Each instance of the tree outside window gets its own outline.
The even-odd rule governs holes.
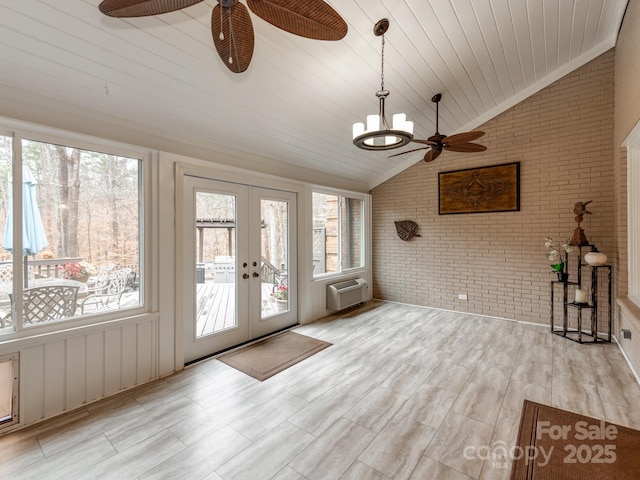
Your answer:
[[[86,284],[79,287],[78,306],[73,317],[123,308],[139,306],[141,222],[141,160],[55,144],[23,139],[21,143],[23,171],[32,176],[37,208],[46,240],[38,250],[24,257],[26,279],[24,290],[44,284],[61,284],[58,279],[72,280]],[[13,184],[11,137],[0,137],[0,227],[5,234],[0,252],[0,310],[5,309],[0,333],[5,333],[14,315],[8,309],[12,304],[7,297],[14,290],[10,284],[13,276],[13,251],[6,250],[6,245],[12,245],[13,225],[6,225],[13,204],[12,191],[16,194],[25,187],[16,188]],[[122,292],[116,292],[117,298],[109,298],[108,292],[116,290],[110,279],[118,272],[121,279],[125,277],[126,271],[126,284]],[[87,297],[96,300],[101,294],[100,301],[86,301]]]

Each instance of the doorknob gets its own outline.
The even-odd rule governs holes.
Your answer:
[[[255,272],[253,272],[253,277],[259,277],[259,273]]]
[[[243,274],[243,279],[248,279],[249,277],[250,276],[246,273]]]

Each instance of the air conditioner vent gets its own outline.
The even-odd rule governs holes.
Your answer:
[[[367,282],[362,279],[354,279],[327,285],[326,300],[327,310],[338,311],[363,302],[367,300]]]

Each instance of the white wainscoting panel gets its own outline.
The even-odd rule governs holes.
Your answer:
[[[96,325],[75,331],[67,335],[56,334],[50,337],[43,336],[39,344],[31,338],[26,347],[20,349],[20,424],[24,426],[62,413],[124,390],[147,382],[157,377],[158,315],[143,315],[126,321],[106,324],[102,329]]]

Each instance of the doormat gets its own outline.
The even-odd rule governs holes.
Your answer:
[[[247,346],[235,351],[217,357],[218,360],[258,380],[262,381],[332,345],[327,342],[292,332],[288,331]]]
[[[545,405],[525,400],[516,447],[514,447],[511,480],[599,480],[606,479],[627,480],[638,479],[640,470],[640,431]]]

